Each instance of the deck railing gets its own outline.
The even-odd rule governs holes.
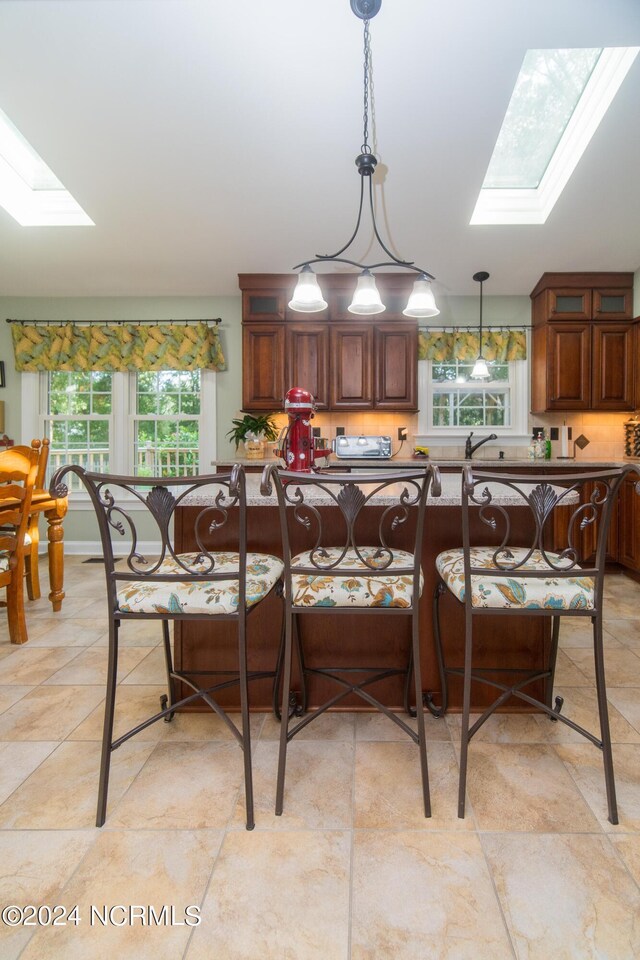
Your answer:
[[[136,451],[135,474],[142,476],[192,476],[197,474],[199,470],[198,449],[168,449],[145,447]],[[93,472],[109,473],[109,451],[103,450],[75,449],[71,451],[51,449],[49,457],[48,468],[49,479],[60,466],[67,464],[75,464]],[[82,489],[81,481],[73,474],[67,474],[67,481],[71,491]]]

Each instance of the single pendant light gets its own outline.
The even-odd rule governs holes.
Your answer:
[[[483,356],[482,349],[483,301],[483,284],[490,276],[488,272],[484,271],[480,271],[473,275],[473,280],[480,283],[480,302],[479,325],[479,353],[470,376],[473,379],[490,379],[490,374],[486,361]]]
[[[314,258],[299,263],[293,269],[301,272],[293,297],[289,304],[290,309],[303,313],[313,313],[325,309],[327,305],[310,265],[321,262],[344,263],[361,270],[352,302],[348,308],[351,313],[364,316],[382,313],[385,309],[378,292],[372,270],[381,268],[398,267],[420,274],[414,285],[403,315],[414,318],[428,318],[439,314],[430,283],[435,278],[424,269],[415,266],[414,261],[402,261],[390,251],[381,238],[375,216],[373,197],[373,175],[378,162],[368,141],[369,116],[371,112],[370,101],[370,76],[371,66],[370,21],[380,10],[382,0],[350,0],[351,10],[364,24],[364,123],[361,150],[355,161],[360,178],[360,193],[359,208],[355,228],[348,242],[333,254],[316,254]],[[389,260],[368,265],[345,258],[343,254],[353,243],[360,229],[366,192],[368,196],[370,217],[375,238]]]
[[[309,265],[305,265],[300,273],[296,287],[292,298],[288,304],[289,308],[297,312],[310,313],[320,312],[326,309],[328,305],[324,299],[314,271]]]

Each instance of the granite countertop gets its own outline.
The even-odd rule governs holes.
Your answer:
[[[428,505],[436,507],[441,506],[459,506],[461,502],[461,477],[457,474],[444,474],[442,478],[442,492],[440,497],[429,496]],[[270,497],[264,497],[260,492],[260,477],[256,474],[247,474],[246,479],[247,501],[248,506],[274,506],[278,504],[275,492]],[[523,499],[516,494],[507,493],[502,485],[498,484],[493,485],[489,484],[490,491],[494,497],[493,503],[505,506],[525,506]],[[396,503],[403,488],[402,482],[388,486],[385,492],[378,495],[372,500],[372,504],[383,506]],[[335,506],[333,501],[321,488],[306,487],[304,498],[315,506]],[[208,494],[204,493],[190,495],[181,503],[185,506],[202,506],[214,503],[215,490]],[[374,485],[366,483],[364,474],[358,480],[358,485],[365,493]],[[575,492],[565,499],[565,503],[578,503],[578,497]],[[525,492],[533,488],[532,484],[521,484]],[[416,461],[412,461],[412,465],[416,466]]]
[[[406,468],[418,467],[432,462],[440,468],[459,467],[469,464],[480,470],[490,470],[494,468],[513,467],[536,470],[542,468],[574,469],[579,470],[583,468],[615,468],[631,462],[638,462],[632,458],[615,460],[590,460],[584,459],[576,460],[553,458],[548,460],[523,458],[515,459],[489,459],[475,458],[471,460],[459,459],[421,458],[358,459],[342,459],[332,456],[317,462],[320,469],[326,465],[331,467],[342,466],[346,468],[360,468],[364,470]],[[255,459],[236,457],[211,461],[212,466],[230,465],[236,462],[246,467],[261,467],[278,461],[275,457]]]

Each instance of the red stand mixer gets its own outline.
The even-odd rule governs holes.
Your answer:
[[[316,447],[316,443],[319,438],[314,438],[311,423],[316,410],[315,397],[308,391],[299,387],[293,387],[286,394],[284,400],[284,409],[289,419],[288,425],[281,431],[275,455],[283,459],[288,470],[306,473],[314,471],[316,459],[329,456],[331,452],[330,448]]]

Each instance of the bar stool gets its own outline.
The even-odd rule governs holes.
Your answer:
[[[445,676],[463,677],[463,695],[458,816],[464,818],[468,751],[469,742],[493,712],[513,696],[571,727],[602,751],[610,823],[618,823],[604,668],[602,625],[606,545],[612,512],[623,476],[639,468],[629,465],[596,473],[515,476],[475,470],[468,464],[462,473],[462,547],[440,553],[435,561],[440,579],[434,594],[434,633],[439,664]],[[486,675],[491,669],[473,669],[473,621],[476,616],[515,615],[551,617],[552,627],[548,662],[543,669],[514,669],[515,683],[502,683]],[[560,621],[563,616],[590,618],[593,628],[596,685],[600,730],[597,736],[562,714],[563,698],[558,696],[552,706],[553,687]],[[446,588],[465,608],[464,666],[446,666],[439,626],[439,598]],[[493,687],[500,692],[470,728],[471,681]],[[596,545],[594,560],[580,566],[580,535],[594,524]],[[492,531],[493,546],[476,546],[471,543],[471,526],[478,521]],[[506,506],[528,507],[527,521],[523,520],[519,530],[513,532]],[[542,679],[545,692],[543,701],[524,692],[524,687]],[[526,546],[513,546],[514,538],[526,528],[529,521],[534,532]],[[442,713],[447,711],[447,690],[444,683]]]
[[[229,473],[191,477],[125,477],[87,472],[79,466],[69,465],[61,467],[51,479],[51,493],[58,497],[67,496],[63,477],[71,471],[81,479],[91,498],[99,524],[104,558],[109,612],[109,657],[97,817],[97,827],[105,823],[111,753],[134,735],[161,719],[172,721],[175,711],[201,698],[225,723],[243,749],[247,830],[254,827],[248,681],[275,676],[275,671],[247,672],[247,621],[260,602],[268,596],[280,580],[284,564],[275,556],[247,552],[245,471],[237,464]],[[169,695],[160,697],[161,710],[114,740],[113,731],[117,680],[118,632],[122,620],[161,620]],[[171,620],[235,621],[238,634],[238,671],[181,671],[174,669],[169,628]],[[195,519],[194,532],[198,552],[175,554],[171,532],[176,508],[187,501],[202,508]],[[215,692],[239,686],[242,722],[240,730],[215,698]],[[230,531],[238,519],[237,551],[213,550],[217,535],[226,525]],[[153,556],[149,556],[139,540],[138,529],[154,529]],[[219,682],[202,687],[198,683],[199,674],[220,677]],[[114,546],[119,554],[128,554],[121,570],[115,566]],[[194,692],[177,700],[178,681]]]
[[[427,493],[440,496],[440,477],[437,467],[405,471],[384,471],[360,477],[336,473],[299,474],[268,465],[262,475],[262,493],[269,497],[275,488],[279,510],[284,562],[284,671],[276,803],[276,815],[282,815],[287,749],[288,743],[311,722],[352,693],[390,718],[418,745],[425,816],[431,816],[420,664],[419,603],[423,580],[420,561]],[[406,665],[399,667],[360,665],[332,667],[307,663],[299,620],[305,616],[328,617],[347,613],[411,618],[411,644]],[[418,733],[370,692],[373,683],[398,675],[404,678],[405,708],[409,709],[410,677],[414,675]],[[324,677],[337,685],[338,691],[315,710],[290,726],[293,713],[304,714],[307,707],[306,682],[308,677]],[[298,710],[293,710],[291,690],[292,652],[295,643],[303,692]],[[392,547],[394,537],[403,528],[412,543],[410,552]],[[292,551],[292,537],[306,542],[309,549],[299,552]],[[373,520],[371,510],[380,506],[380,516]],[[358,533],[366,531],[364,545]],[[328,514],[325,507],[336,508]]]

